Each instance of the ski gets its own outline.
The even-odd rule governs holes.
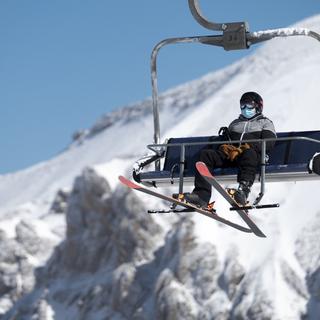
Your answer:
[[[197,162],[196,167],[199,173],[218,191],[229,203],[232,207],[239,207],[237,203],[228,193],[222,186],[215,178],[211,173],[205,163],[201,162]],[[236,209],[237,212],[244,221],[251,229],[254,234],[259,237],[267,237],[251,219],[248,214],[246,210],[242,210]]]
[[[172,197],[168,196],[147,188],[139,185],[128,179],[123,176],[118,176],[121,183],[132,189],[151,195],[169,202],[197,212],[208,217],[216,220],[227,225],[243,232],[250,233],[253,231],[249,228],[245,227],[235,223],[220,216],[214,212],[209,211],[198,207],[189,203],[181,201]]]

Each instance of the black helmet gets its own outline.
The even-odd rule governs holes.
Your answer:
[[[261,96],[258,93],[254,92],[247,92],[243,94],[240,100],[240,104],[250,103],[254,102],[258,113],[262,113],[263,109],[263,100]]]

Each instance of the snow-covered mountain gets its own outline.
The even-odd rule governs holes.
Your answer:
[[[105,115],[89,130],[77,134],[69,148],[54,158],[22,171],[0,176],[0,310],[5,319],[320,319],[319,283],[320,254],[317,246],[320,230],[320,213],[319,182],[275,183],[267,185],[266,203],[279,202],[282,207],[272,210],[262,210],[253,213],[253,218],[267,235],[267,239],[259,239],[236,231],[196,214],[148,216],[145,208],[164,206],[158,200],[131,192],[118,184],[117,176],[121,174],[129,175],[134,161],[146,152],[145,146],[152,142],[153,128],[151,101],[147,100]],[[216,134],[219,128],[231,122],[239,113],[238,100],[243,92],[252,90],[260,93],[264,99],[264,113],[272,119],[278,131],[295,131],[319,129],[320,73],[320,45],[312,38],[273,39],[250,55],[226,68],[167,91],[160,98],[162,139],[181,136],[196,136]],[[303,21],[298,25],[320,32],[320,15]],[[214,194],[217,199],[219,213],[231,217],[224,201]]]

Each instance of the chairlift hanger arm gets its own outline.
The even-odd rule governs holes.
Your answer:
[[[166,45],[172,44],[183,43],[198,43],[214,45],[223,47],[223,41],[222,36],[216,35],[218,36],[203,36],[185,37],[171,38],[163,40],[160,42],[153,48],[151,56],[151,71],[152,93],[153,110],[154,126],[154,143],[160,143],[160,126],[158,104],[158,96],[157,73],[157,57],[160,49]]]
[[[222,31],[223,29],[223,24],[221,23],[217,23],[210,21],[207,20],[203,15],[200,8],[198,0],[188,0],[189,7],[192,14],[196,21],[204,27],[208,29],[213,30]]]

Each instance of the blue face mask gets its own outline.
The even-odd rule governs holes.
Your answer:
[[[250,108],[246,106],[245,106],[241,108],[241,113],[245,118],[249,119],[256,115],[256,109],[254,108]]]

